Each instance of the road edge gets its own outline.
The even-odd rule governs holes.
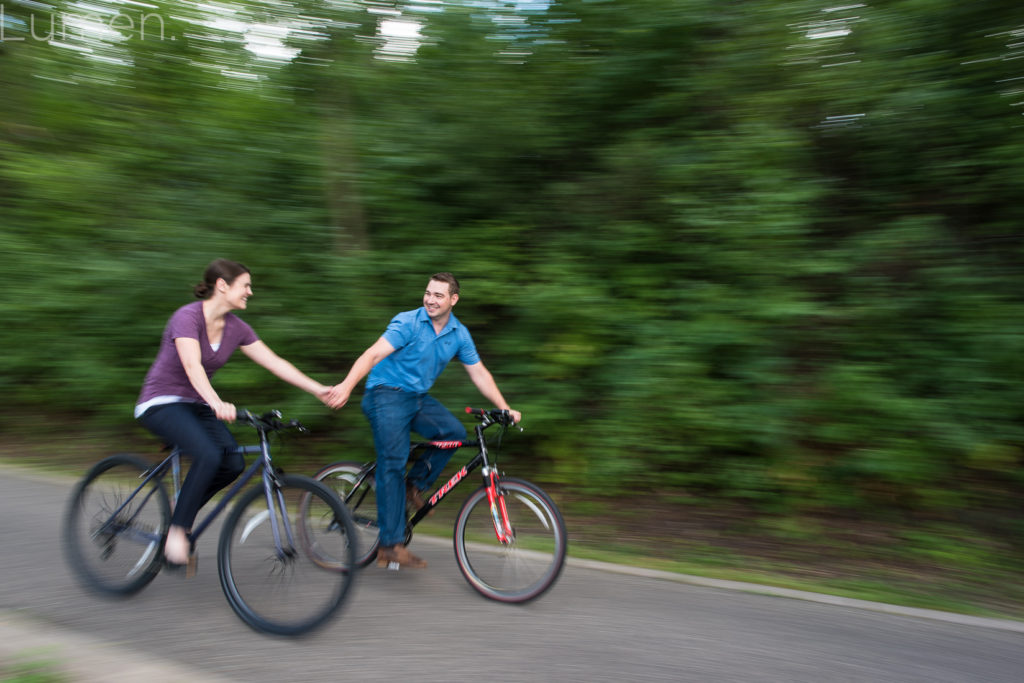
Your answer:
[[[231,683],[232,679],[222,677],[169,660],[85,635],[80,632],[53,624],[10,609],[0,609],[0,676],[25,674],[28,670],[45,681],[48,674],[55,680],[67,680],[76,683],[109,683],[119,681],[145,681],[149,683],[176,683],[182,681],[193,683]]]
[[[1024,633],[1024,622],[1009,619],[981,617],[937,610],[896,605],[834,595],[731,580],[718,579],[611,563],[573,557],[567,559],[567,565],[580,568],[591,569],[630,576],[662,580],[720,589],[767,595],[903,616],[933,620],[956,624]]]

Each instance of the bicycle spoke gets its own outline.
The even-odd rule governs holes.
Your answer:
[[[372,562],[376,555],[378,546],[377,506],[375,491],[375,479],[372,473],[366,475],[364,465],[354,462],[344,461],[331,464],[320,470],[314,478],[334,490],[345,504],[351,514],[358,539],[359,551],[357,566],[364,566]],[[320,559],[328,566],[340,566],[338,560],[325,555]]]
[[[75,489],[66,515],[64,529],[66,555],[77,576],[87,586],[102,593],[129,594],[139,590],[153,579],[160,569],[161,545],[169,524],[170,512],[166,494],[157,480],[148,484],[137,492],[149,465],[131,456],[112,456],[97,464]]]
[[[151,542],[146,548],[143,554],[132,568],[129,570],[128,575],[132,577],[136,576],[148,566],[153,559],[158,547],[158,542]]]
[[[318,552],[342,559],[346,567],[354,566],[355,551],[352,525],[345,509],[329,489],[305,477],[286,476],[281,479],[280,496],[274,496],[274,510],[269,510],[262,485],[245,493],[225,523],[220,539],[218,566],[222,585],[230,603],[242,619],[256,630],[285,635],[295,635],[317,627],[333,615],[346,597],[353,578],[353,572],[324,568],[312,559]],[[294,532],[294,538],[289,538],[288,528]]]
[[[539,488],[521,480],[503,479],[500,485],[512,530],[512,538],[500,541],[495,531],[495,518],[488,503],[486,487],[479,489],[467,499],[456,521],[455,538],[456,558],[460,568],[470,585],[488,598],[506,602],[524,602],[537,597],[549,588],[557,578],[563,566],[567,544],[564,524],[556,507]]]

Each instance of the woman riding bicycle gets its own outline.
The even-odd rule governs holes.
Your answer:
[[[310,378],[274,352],[258,338],[251,327],[230,311],[246,309],[248,299],[252,294],[250,271],[243,264],[219,258],[207,266],[203,281],[195,287],[194,294],[201,300],[181,307],[170,318],[165,328],[158,353],[146,376],[135,410],[135,418],[166,443],[178,446],[192,461],[173,511],[164,550],[166,562],[179,566],[189,564],[193,557],[188,533],[200,509],[220,490],[232,482],[244,469],[243,456],[236,452],[237,443],[223,422],[233,422],[237,416],[235,406],[220,399],[210,382],[214,373],[225,364],[236,348],[281,379],[324,400],[329,388]]]

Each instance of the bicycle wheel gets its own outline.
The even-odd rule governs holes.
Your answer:
[[[343,461],[330,464],[320,470],[314,477],[334,490],[345,504],[352,516],[358,539],[359,551],[356,562],[359,567],[368,565],[375,559],[379,545],[379,532],[377,523],[376,482],[373,472],[363,475],[368,466],[352,461]],[[330,558],[321,558],[326,562],[331,562]]]
[[[350,516],[342,503],[328,487],[305,476],[287,475],[279,477],[280,486],[270,487],[274,505],[268,506],[265,486],[257,486],[245,493],[227,518],[220,536],[218,552],[218,570],[222,587],[230,605],[243,621],[258,631],[281,635],[299,635],[319,626],[336,613],[350,590],[355,572],[324,568],[315,563],[303,548],[306,544],[331,557],[338,558],[348,567],[354,566],[356,551],[355,535]]]
[[[155,577],[162,565],[162,550],[170,519],[170,507],[167,495],[159,479],[141,486],[150,466],[142,460],[129,455],[113,455],[96,464],[75,487],[64,518],[63,531],[66,558],[79,581],[88,588],[111,595],[129,595],[139,591]]]
[[[564,522],[556,506],[540,488],[523,480],[504,478],[499,483],[513,531],[513,539],[507,545],[498,540],[485,487],[481,487],[468,498],[459,511],[454,532],[454,541],[457,564],[470,585],[484,596],[501,602],[520,603],[534,599],[551,587],[558,577],[564,564],[567,547],[567,540]]]

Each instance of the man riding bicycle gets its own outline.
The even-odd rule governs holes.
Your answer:
[[[457,357],[482,395],[500,409],[509,410],[517,423],[522,415],[510,409],[491,374],[481,361],[469,332],[451,311],[459,299],[459,282],[450,272],[433,274],[427,285],[421,308],[400,313],[393,318],[382,336],[357,359],[344,380],[329,391],[326,402],[333,409],[344,407],[356,385],[367,375],[366,389],[361,406],[371,425],[377,454],[377,498],[380,541],[377,565],[385,567],[392,563],[411,568],[424,568],[427,562],[408,551],[404,544],[407,502],[418,509],[424,505],[420,493],[429,488],[440,474],[453,453],[450,449],[428,449],[405,477],[411,432],[415,432],[429,440],[466,440],[466,429],[453,414],[427,393],[451,359]]]

